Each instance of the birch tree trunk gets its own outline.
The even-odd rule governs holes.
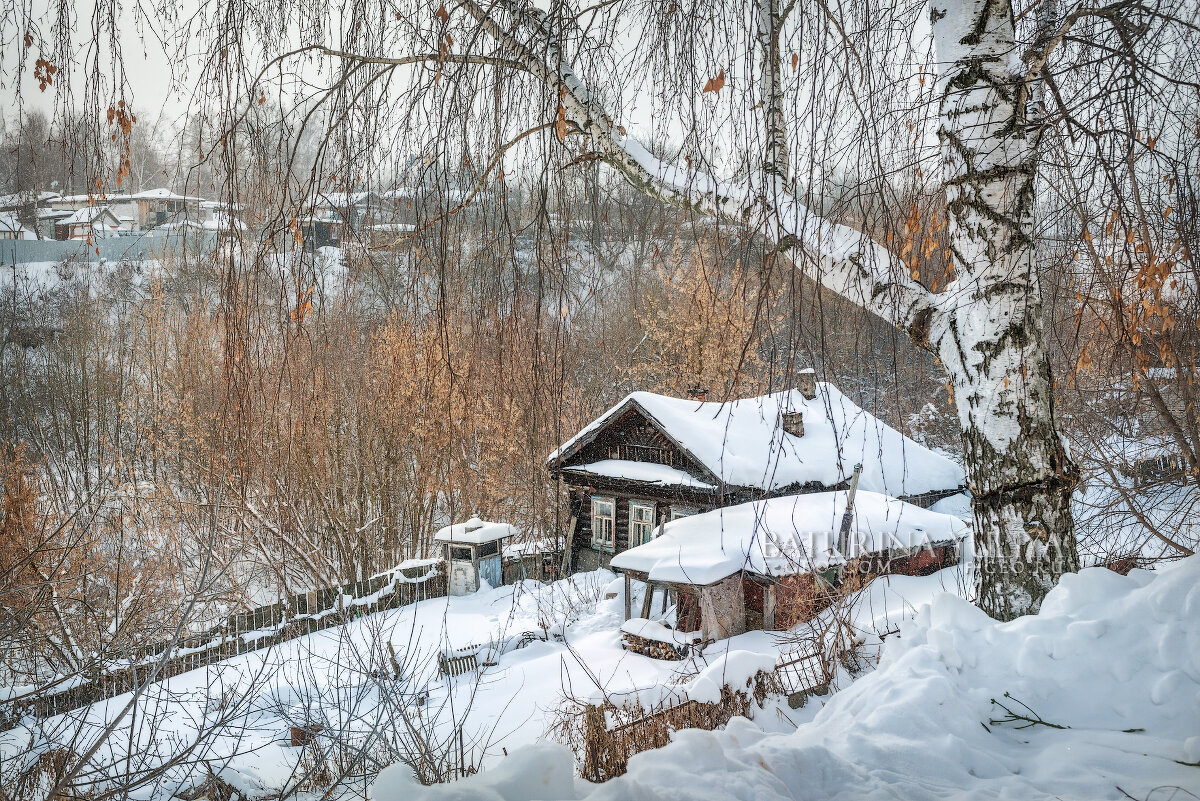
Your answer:
[[[992,616],[1003,620],[1035,611],[1062,574],[1079,569],[1070,499],[1079,476],[1056,431],[1049,357],[1044,336],[1042,300],[1033,235],[1033,211],[1037,153],[1026,133],[1022,66],[1017,53],[1011,9],[1007,0],[932,0],[931,17],[940,72],[940,140],[947,183],[947,208],[956,281],[941,294],[930,339],[949,376],[960,420],[969,484],[973,495],[978,603]]]

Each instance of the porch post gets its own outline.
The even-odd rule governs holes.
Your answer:
[[[624,577],[624,620],[628,622],[631,618],[632,605],[631,596],[631,580],[629,574],[625,572]]]
[[[764,597],[763,620],[763,630],[768,631],[775,630],[776,588],[776,584],[770,584],[765,587]]]
[[[645,619],[649,618],[651,611],[654,590],[654,586],[649,580],[647,575],[646,590],[641,609],[641,617]]]

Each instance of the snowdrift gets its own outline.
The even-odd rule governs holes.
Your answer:
[[[403,765],[382,771],[372,789],[374,801],[464,798],[504,801],[587,798],[608,801],[654,799],[944,799],[948,798],[1061,799],[1168,799],[1200,796],[1200,557],[1193,557],[1155,573],[1135,571],[1127,578],[1097,567],[1067,577],[1047,598],[1040,614],[1000,625],[955,595],[940,595],[888,642],[879,669],[834,696],[812,721],[787,734],[765,734],[752,722],[736,718],[724,732],[682,731],[670,746],[633,757],[627,775],[597,787],[574,777],[571,753],[551,743],[523,747],[488,772],[456,783],[418,788]]]

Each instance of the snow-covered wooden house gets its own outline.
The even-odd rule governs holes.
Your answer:
[[[855,404],[829,383],[817,382],[812,371],[803,372],[797,389],[724,403],[670,397],[646,392],[631,393],[551,454],[546,466],[562,482],[570,497],[570,520],[563,535],[571,550],[569,567],[572,572],[606,566],[613,555],[649,541],[657,525],[686,516],[757,499],[846,488],[856,464],[863,464],[859,488],[926,506],[963,490],[966,481],[960,466],[911,440]]]
[[[36,234],[23,225],[18,218],[17,214],[12,212],[0,212],[0,240],[31,240],[37,238]]]
[[[655,591],[664,602],[669,592],[677,612],[672,637],[676,642],[720,639],[754,629],[784,630],[812,617],[828,603],[838,570],[850,560],[874,574],[922,575],[956,563],[969,528],[961,519],[861,489],[856,494],[849,530],[839,551],[839,538],[849,493],[842,491],[783,496],[726,507],[665,524],[657,538],[613,557],[611,567],[625,576],[626,621],[637,613],[631,608],[630,584],[633,579],[648,584],[638,619],[649,619],[655,610]],[[643,639],[646,626],[635,619]]]
[[[55,239],[60,240],[94,240],[118,236],[121,224],[117,216],[106,206],[90,206],[79,209],[68,216],[55,221]]]
[[[136,214],[138,227],[145,230],[189,219],[193,219],[199,216],[199,208],[202,198],[180,195],[165,187],[135,193],[129,197],[136,205]]]

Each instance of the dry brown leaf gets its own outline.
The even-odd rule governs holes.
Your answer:
[[[1093,360],[1089,353],[1086,344],[1081,350],[1076,366],[1076,373],[1089,371],[1093,365]]]
[[[722,69],[717,76],[708,80],[703,87],[702,93],[712,92],[717,94],[726,83],[724,70]]]
[[[557,113],[557,118],[555,124],[555,132],[557,137],[560,142],[564,141],[567,134],[567,124],[565,112],[565,108],[559,103]]]

